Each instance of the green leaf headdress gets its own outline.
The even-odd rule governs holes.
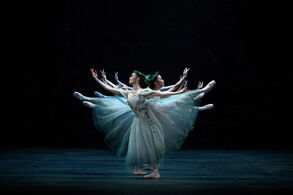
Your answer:
[[[149,86],[150,84],[147,78],[147,75],[144,74],[139,71],[136,70],[132,71],[142,77],[147,85]]]
[[[151,75],[151,74],[146,75],[146,79],[147,79],[149,83],[153,82],[159,74],[159,71],[156,71],[155,74]]]

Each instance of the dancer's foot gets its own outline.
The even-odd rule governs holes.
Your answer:
[[[202,90],[201,88],[201,91],[206,93],[210,91],[210,89],[211,91],[214,86],[215,86],[216,82],[213,80],[207,84]]]
[[[209,104],[202,106],[198,107],[199,112],[200,111],[213,109],[212,108],[215,106],[213,104]]]
[[[144,171],[143,171],[140,169],[135,169],[133,173],[135,175],[144,175],[148,173]]]
[[[73,94],[74,97],[78,99],[83,101],[84,100],[84,96],[80,93],[75,91]]]
[[[201,93],[194,98],[195,102],[196,101],[204,97],[205,96],[205,92],[203,92]]]
[[[158,172],[154,172],[150,174],[144,176],[144,178],[158,179],[160,178],[160,174]]]
[[[96,106],[96,105],[92,103],[87,101],[83,101],[82,104],[87,107],[91,108],[95,108]]]

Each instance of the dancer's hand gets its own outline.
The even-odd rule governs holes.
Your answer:
[[[103,80],[106,80],[106,72],[104,70],[104,69],[100,71],[102,75]]]
[[[199,89],[203,87],[203,82],[201,81],[199,81],[197,89]]]
[[[190,68],[185,67],[185,68],[183,72],[183,77],[187,77],[188,72]]]
[[[94,79],[97,80],[98,79],[98,75],[96,71],[96,69],[95,71],[92,67],[90,70]]]
[[[122,88],[124,90],[128,91],[128,89],[126,85],[124,84]]]
[[[118,72],[115,72],[115,79],[117,82],[118,78]]]
[[[114,85],[117,86],[114,88],[120,89],[123,87],[119,84]]]
[[[184,74],[179,76],[180,80],[183,79],[185,79],[187,76],[188,72],[190,68],[185,68],[183,72],[183,73]]]

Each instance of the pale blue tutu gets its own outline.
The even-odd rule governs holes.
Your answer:
[[[189,132],[193,129],[196,118],[199,110],[193,107],[199,105],[199,101],[195,102],[193,98],[198,95],[198,90],[191,90],[184,93],[166,98],[152,97],[148,96],[155,91],[146,88],[142,93],[126,99],[126,97],[110,96],[103,98],[97,98],[96,106],[93,110],[93,120],[97,130],[101,131],[105,136],[105,143],[111,148],[116,151],[119,156],[125,157],[127,167],[142,167],[146,165],[151,166],[156,164],[160,164],[161,160],[170,152],[179,150],[187,137]]]
[[[108,96],[104,98],[95,98],[96,107],[92,109],[93,117],[93,121],[95,126],[98,131],[103,133],[105,137],[104,140],[105,144],[113,150],[116,151],[119,156],[125,156],[127,152],[130,131],[133,120],[135,113],[131,109],[127,103],[126,99],[124,97],[112,96]]]

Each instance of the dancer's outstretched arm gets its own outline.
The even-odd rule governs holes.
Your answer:
[[[106,84],[113,88],[117,88],[117,86],[107,79],[106,75],[106,71],[105,73],[104,69],[101,71],[100,71],[102,75],[102,77]]]
[[[185,79],[184,83],[182,83],[180,87],[177,91],[179,91],[183,88],[187,87],[187,85],[188,81],[186,80]],[[199,81],[197,88],[197,89],[201,89],[203,86],[203,82]]]
[[[177,91],[175,90],[181,86],[179,85],[182,85],[186,77],[184,77],[182,76],[178,82],[169,89],[166,91],[172,92]]]
[[[93,77],[97,82],[100,86],[101,86],[106,90],[116,95],[121,96],[123,95],[120,92],[120,90],[123,90],[122,91],[127,98],[128,96],[128,91],[122,89],[113,88],[104,83],[99,79],[98,80],[98,75],[96,71],[94,69],[90,69]]]
[[[162,98],[168,97],[173,95],[177,95],[185,92],[186,90],[187,92],[187,87],[185,87],[185,88],[179,91],[175,92],[166,91],[164,92],[158,91],[154,91],[154,92],[149,95],[151,96],[158,96]]]
[[[127,86],[126,85],[120,86],[122,85],[116,85],[107,79],[106,74],[107,73],[103,70],[99,72],[103,73],[102,74],[102,81],[110,87],[113,88],[117,89],[120,88],[127,90],[128,90]],[[133,88],[131,87],[130,87],[131,89]]]
[[[175,86],[176,85],[168,85],[170,86],[165,86],[161,88],[161,91],[166,91]]]
[[[119,82],[118,76],[118,72],[115,72],[115,80],[119,85],[124,86],[129,90],[132,90],[132,87],[128,86],[120,81]]]
[[[177,90],[176,89],[180,87],[180,84],[181,86],[187,76],[188,72],[190,68],[185,68],[183,72],[183,75],[177,83],[171,88],[166,91],[172,92]]]
[[[180,86],[177,90],[178,91],[182,90],[183,88],[187,87],[187,85],[188,81],[186,79]]]

